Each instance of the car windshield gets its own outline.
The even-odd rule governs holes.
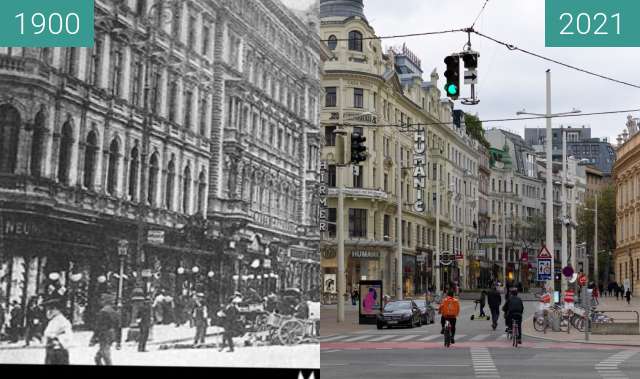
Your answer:
[[[385,306],[384,311],[390,312],[388,311],[405,310],[410,310],[411,308],[411,303],[409,302],[391,302],[393,303],[389,303]]]

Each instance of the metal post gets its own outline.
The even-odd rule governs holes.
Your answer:
[[[585,341],[589,341],[590,318],[591,298],[589,297],[588,290],[587,285],[583,286],[582,291],[583,306],[585,309]]]
[[[506,267],[506,203],[505,196],[503,193],[502,198],[502,203],[503,207],[502,214],[502,226],[503,238],[502,261],[503,265],[502,269],[503,283],[506,289],[508,290],[507,284]],[[506,189],[506,179],[505,181],[505,191]]]
[[[598,273],[599,275],[598,268],[598,197],[596,191],[595,198],[595,202],[594,225],[594,255],[594,281],[597,287],[598,285]],[[587,261],[588,263],[588,258]]]
[[[119,276],[118,291],[118,295],[117,308],[119,312],[122,308],[122,304],[123,286],[124,264],[124,256],[120,256],[120,263]]]
[[[344,219],[344,182],[341,175],[342,171],[342,167],[336,167],[337,172],[338,194],[337,217],[336,223],[338,251],[337,252],[337,275],[336,280],[338,296],[337,297],[337,322],[344,322],[345,318],[344,309],[344,294],[346,290],[345,263],[345,238],[344,234],[345,230]]]
[[[562,141],[562,166],[561,189],[561,257],[560,268],[562,269],[567,261],[567,227],[566,222],[567,212],[567,208],[566,204],[567,200],[567,177],[566,173],[567,169],[566,144],[566,133],[563,127],[561,131]],[[567,289],[568,282],[565,276],[561,274],[561,293],[564,293]]]
[[[440,257],[441,250],[440,239],[440,214],[441,210],[440,197],[440,182],[438,174],[439,174],[438,170],[436,165],[436,176],[435,180],[436,184],[436,230],[435,232],[436,236],[435,247],[436,245],[435,254],[435,259],[436,257],[434,268],[436,270],[434,274],[436,282],[436,295],[441,295],[441,281],[440,274],[441,276]]]
[[[574,186],[571,190],[570,197],[571,219],[574,223],[571,229],[571,267],[575,270],[577,266],[576,247],[576,228],[575,224],[577,219],[576,212],[576,202],[577,200],[575,196],[575,182],[573,180]]]
[[[463,229],[462,244],[462,250],[463,258],[462,267],[463,265],[462,273],[460,276],[460,288],[471,288],[467,284],[467,269],[468,271],[467,262],[467,249],[466,226],[466,213],[467,207],[466,184],[466,180],[463,180],[464,187],[463,190],[464,191],[463,198],[463,216],[462,225]],[[466,179],[466,170],[463,177]]]
[[[402,249],[403,251],[402,242],[403,235],[402,226],[402,206],[403,206],[401,178],[402,172],[402,158],[400,152],[400,142],[397,142],[396,147],[396,185],[397,207],[397,225],[396,258],[396,300],[403,300],[402,265]]]
[[[552,159],[552,121],[551,117],[552,113],[551,106],[551,69],[546,70],[546,180],[547,178],[546,187],[546,246],[550,253],[551,257],[551,268],[552,274],[550,282],[548,285],[551,289],[552,294],[555,290],[555,284],[554,280],[555,268],[555,256],[553,228],[553,182]]]

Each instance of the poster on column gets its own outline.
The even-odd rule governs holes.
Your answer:
[[[359,281],[359,324],[375,324],[378,316],[382,311],[383,304],[382,297],[382,280],[373,280],[369,281]]]

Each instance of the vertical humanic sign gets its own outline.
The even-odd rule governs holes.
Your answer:
[[[425,130],[423,126],[418,126],[418,130],[414,134],[414,157],[413,162],[414,168],[413,172],[414,184],[414,188],[416,191],[416,199],[414,205],[414,210],[420,213],[425,212],[424,190],[426,186],[426,174],[425,170],[426,160],[426,145]]]
[[[328,231],[328,217],[327,198],[328,192],[327,181],[327,177],[328,169],[326,161],[320,161],[320,178],[318,190],[319,196],[319,219],[320,233]]]

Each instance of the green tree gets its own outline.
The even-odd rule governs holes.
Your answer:
[[[465,114],[465,119],[466,131],[469,135],[487,148],[490,148],[490,144],[485,138],[482,123],[477,116],[472,115],[468,114]]]
[[[598,194],[598,219],[599,271],[598,278],[605,279],[608,277],[608,270],[611,266],[610,257],[616,246],[616,191],[614,185],[612,184],[601,190]],[[593,253],[594,221],[595,198],[592,196],[586,199],[585,208],[578,210],[578,219],[577,236],[578,242],[586,242],[589,251]],[[604,251],[606,253],[599,253]]]

